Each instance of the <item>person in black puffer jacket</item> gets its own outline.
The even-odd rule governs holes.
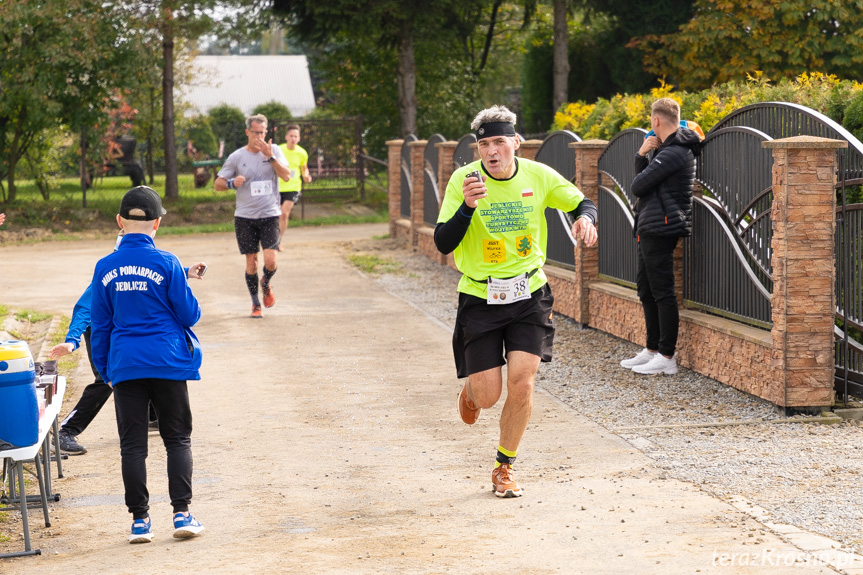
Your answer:
[[[637,281],[638,295],[644,310],[646,329],[646,348],[634,357],[621,362],[621,366],[643,374],[677,374],[676,349],[679,320],[673,273],[673,254],[680,237],[691,236],[692,218],[692,193],[696,169],[696,157],[700,154],[701,136],[694,131],[680,127],[680,110],[677,102],[669,98],[661,98],[652,104],[651,126],[656,135],[646,138],[635,158],[636,176],[631,185],[631,191],[638,198],[635,207],[635,234],[638,241],[637,262]],[[651,150],[657,150],[652,160],[647,159]]]

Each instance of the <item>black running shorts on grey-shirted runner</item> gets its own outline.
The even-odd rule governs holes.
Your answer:
[[[271,217],[258,219],[254,219],[235,217],[235,230],[239,249],[241,254],[253,254],[257,253],[262,249],[277,249],[280,241],[280,233],[278,225],[279,217]]]

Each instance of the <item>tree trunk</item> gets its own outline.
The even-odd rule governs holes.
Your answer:
[[[164,11],[162,24],[163,38],[162,42],[163,50],[163,123],[165,164],[165,199],[178,199],[178,174],[176,148],[174,133],[174,118],[173,95],[174,82],[173,61],[174,35],[172,8],[166,7]]]
[[[406,20],[398,41],[398,57],[397,78],[400,124],[400,133],[401,137],[416,133],[417,100],[416,95],[416,68],[414,50],[413,25],[412,21]]]
[[[568,59],[567,0],[554,0],[553,52],[553,109],[555,113],[568,99],[568,77],[570,69]]]
[[[150,111],[146,138],[147,146],[146,162],[149,181],[149,185],[152,186],[154,182],[154,165],[153,140],[154,124],[153,124],[155,112],[155,91],[151,86],[149,99],[150,107]]]
[[[7,201],[11,202],[15,201],[17,195],[17,191],[15,183],[15,172],[18,159],[20,154],[19,149],[20,144],[23,118],[23,111],[21,116],[16,124],[13,139],[10,145],[10,153],[8,159],[7,185],[8,189]]]
[[[80,181],[82,193],[82,207],[86,209],[86,192],[89,185],[87,167],[87,147],[86,130],[82,125],[80,135],[80,149],[81,153],[80,166]]]

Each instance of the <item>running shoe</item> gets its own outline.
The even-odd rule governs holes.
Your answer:
[[[152,542],[153,535],[152,527],[149,515],[145,518],[134,520],[131,530],[131,534],[129,540],[131,544],[146,543]]]
[[[622,360],[619,366],[629,369],[648,363],[658,353],[650,351],[646,348],[645,348],[635,356],[629,359]]]
[[[250,317],[251,318],[259,319],[263,317],[262,315],[261,306],[259,305],[253,305]]]
[[[175,529],[173,535],[174,538],[183,539],[195,537],[201,533],[204,529],[204,526],[199,522],[188,512],[187,513],[179,512],[174,514],[173,521],[174,527]]]
[[[275,297],[273,291],[269,286],[269,282],[265,282],[262,277],[260,283],[263,294],[263,303],[266,308],[272,308],[275,304]]]
[[[82,455],[87,453],[87,449],[76,441],[76,438],[66,431],[61,428],[58,435],[59,444],[61,453],[69,455]]]
[[[650,361],[644,364],[633,367],[632,370],[635,373],[653,375],[661,374],[672,375],[678,373],[678,367],[676,359],[677,355],[676,352],[670,359],[659,353],[658,352]]]
[[[474,404],[470,399],[467,392],[467,382],[458,396],[458,412],[463,422],[469,425],[473,425],[478,419],[481,409]]]
[[[518,485],[514,478],[513,469],[509,464],[502,464],[493,470],[492,479],[494,493],[497,497],[506,498],[521,497],[524,491]]]

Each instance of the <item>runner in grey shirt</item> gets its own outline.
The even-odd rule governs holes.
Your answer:
[[[267,161],[267,156],[258,151],[252,152],[247,147],[243,147],[230,154],[217,176],[228,181],[234,177],[236,193],[236,205],[235,216],[245,218],[259,219],[281,215],[280,198],[278,191],[278,177],[271,163]],[[287,161],[278,146],[272,146],[271,151],[277,162],[287,166]],[[243,176],[245,180],[242,185],[236,186],[236,176]]]
[[[277,269],[277,251],[280,241],[278,222],[281,211],[277,177],[287,182],[290,178],[290,170],[281,150],[270,141],[265,141],[267,118],[260,114],[246,118],[246,134],[248,138],[248,145],[233,152],[227,159],[215,181],[215,192],[236,189],[235,230],[240,251],[246,258],[245,280],[253,302],[251,318],[262,318],[261,303],[258,297],[258,252],[263,248],[264,262],[263,276],[260,280],[264,307],[272,307],[275,303],[275,298],[270,282]]]

